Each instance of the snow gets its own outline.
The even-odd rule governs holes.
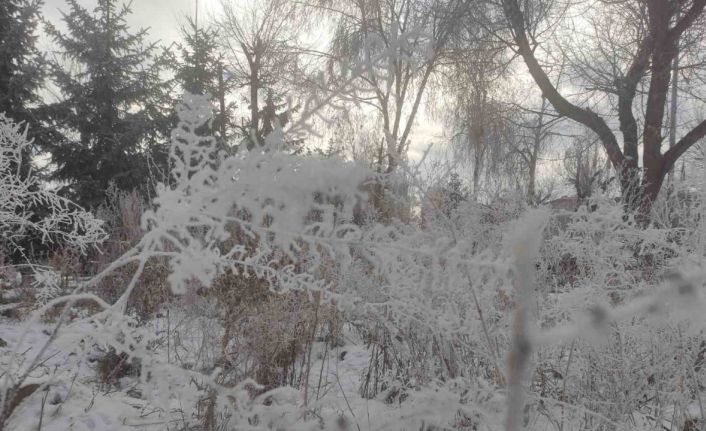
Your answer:
[[[423,428],[496,430],[516,424],[536,429],[641,428],[702,417],[705,283],[704,236],[689,233],[704,231],[703,207],[695,207],[683,227],[637,226],[609,196],[595,196],[596,209],[557,213],[544,209],[527,210],[505,201],[490,210],[471,201],[423,228],[397,220],[361,225],[353,224],[353,209],[366,197],[362,189],[374,173],[348,161],[285,154],[272,148],[234,156],[219,153],[213,139],[196,133],[211,118],[207,97],[187,96],[179,110],[181,124],[171,138],[172,183],[159,185],[152,207],[141,216],[144,233],[135,246],[94,275],[60,288],[58,274],[50,267],[32,267],[36,304],[17,320],[1,319],[0,379],[4,396],[33,384],[42,385],[20,404],[4,425],[10,429],[71,430],[188,429],[216,419],[224,428],[303,430],[325,429],[416,430]],[[219,297],[213,282],[227,272],[237,279],[228,293],[240,299],[261,282],[269,289],[256,305],[277,304],[274,298],[292,301],[287,315],[303,317],[314,303],[318,327],[308,328],[310,321],[275,322],[279,309],[254,308],[259,314],[239,316],[233,305]],[[138,283],[140,272],[158,258],[170,269],[166,279],[173,295],[150,317],[129,315],[128,301],[144,286]],[[126,355],[140,372],[122,374],[116,381],[102,381],[99,365],[108,351]],[[63,238],[88,248],[101,237],[100,223],[84,212],[68,212],[87,228],[86,237],[76,232]],[[130,272],[117,301],[109,304],[98,296],[101,279],[118,270]],[[341,342],[321,341],[325,328],[318,312],[331,309],[328,324],[341,319]],[[261,361],[282,382],[292,372],[291,384],[263,386],[254,381]],[[265,359],[254,354],[269,329],[274,348]],[[21,298],[9,288],[1,295],[5,302]],[[264,325],[247,327],[256,334],[238,331],[254,321]],[[276,359],[292,345],[291,359]],[[47,232],[53,227],[38,223],[31,226]],[[66,304],[66,313],[47,313]],[[375,387],[362,390],[370,375]],[[96,308],[83,308],[79,301],[90,301]]]

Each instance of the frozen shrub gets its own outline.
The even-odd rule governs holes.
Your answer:
[[[100,383],[105,386],[113,386],[118,385],[123,378],[128,377],[138,377],[140,372],[139,361],[135,358],[131,358],[128,353],[124,352],[117,353],[115,349],[111,347],[101,354],[99,358],[95,361],[95,368]]]
[[[69,200],[44,187],[31,170],[27,175],[20,172],[26,162],[23,158],[32,143],[27,140],[26,129],[0,113],[0,172],[2,176],[0,183],[0,232],[5,249],[22,254],[26,251],[21,246],[19,242],[28,235],[37,235],[47,244],[76,247],[82,254],[104,238],[101,222]],[[33,211],[40,207],[44,209],[44,217],[35,217]]]
[[[24,280],[21,286],[24,293],[34,297],[40,306],[57,296],[69,286],[66,277],[77,273],[79,257],[94,249],[105,237],[101,221],[69,200],[46,188],[32,170],[31,162],[24,159],[30,152],[31,142],[27,140],[26,129],[0,113],[0,232],[3,261],[12,255],[19,259],[14,266],[9,260],[2,270],[7,275],[14,275],[15,280]],[[30,260],[29,251],[24,248],[25,240],[30,237],[37,238],[48,248],[56,250],[46,266]]]
[[[274,294],[266,281],[253,276],[246,278],[230,271],[216,279],[209,291],[216,298],[220,311],[220,318],[224,328],[222,343],[222,356],[219,363],[231,380],[238,381],[250,377],[270,389],[285,385],[298,386],[302,383],[304,354],[316,340],[318,334],[322,334],[324,341],[333,343],[339,336],[340,327],[336,324],[340,318],[334,307],[329,304],[321,304],[318,293],[313,297],[307,293],[294,291]]]
[[[89,257],[92,264],[91,274],[99,272],[108,266],[116,259],[138,244],[144,232],[140,224],[140,220],[145,209],[146,205],[142,197],[136,192],[121,192],[112,187],[108,192],[109,201],[97,210],[99,215],[105,220],[108,233],[108,237],[101,246],[99,250]],[[149,260],[143,269],[137,282],[139,286],[128,302],[128,313],[134,313],[141,318],[149,318],[170,300],[171,295],[167,283],[168,267],[165,259],[156,257]],[[117,300],[137,268],[137,264],[133,263],[111,273],[102,279],[95,290],[103,298],[110,303]]]
[[[42,315],[62,293],[57,287],[55,272],[50,268],[31,262],[21,242],[31,235],[40,239],[47,247],[70,248],[84,254],[102,241],[105,237],[101,221],[72,202],[45,188],[31,170],[23,173],[23,168],[31,164],[22,158],[27,154],[31,143],[27,139],[26,129],[0,113],[0,233],[2,250],[19,257],[26,274],[35,276],[35,286],[38,291],[36,297],[41,311],[28,312],[35,306],[23,307],[31,316],[30,323]],[[27,375],[41,363],[36,359],[26,364],[26,371],[19,371],[19,366],[11,362],[5,367],[0,383],[0,428],[4,427],[6,420],[19,402],[40,386],[35,383],[26,386]],[[16,313],[18,307],[5,309]],[[40,207],[41,211],[39,216],[35,213]],[[45,351],[39,348],[40,355]],[[27,393],[27,387],[33,390]],[[24,317],[22,313],[16,317]]]

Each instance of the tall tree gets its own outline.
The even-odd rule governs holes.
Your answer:
[[[247,103],[249,111],[239,126],[247,149],[262,146],[268,133],[276,122],[283,126],[289,121],[294,109],[283,102],[296,86],[299,64],[303,50],[300,45],[300,37],[306,26],[306,16],[301,13],[296,3],[286,0],[249,0],[237,2],[230,0],[221,0],[222,14],[218,22],[219,35],[223,46],[227,53],[227,69],[235,87],[244,91],[241,96]]]
[[[188,19],[186,25],[181,27],[183,42],[176,44],[176,50],[167,51],[168,63],[181,92],[185,91],[194,94],[209,94],[212,99],[212,103],[216,106],[214,120],[210,130],[207,134],[216,136],[224,149],[233,135],[235,103],[228,99],[228,95],[233,89],[233,78],[227,75],[224,69],[224,57],[220,52],[215,28],[208,26],[199,26],[196,20]],[[180,103],[182,94],[176,94],[175,103]]]
[[[163,114],[165,106],[165,86],[160,77],[161,67],[155,56],[156,44],[146,44],[147,29],[131,33],[125,21],[131,12],[129,5],[117,7],[114,0],[100,0],[91,14],[75,0],[68,0],[69,12],[62,15],[69,32],[64,33],[47,23],[47,30],[60,49],[60,57],[51,64],[51,73],[64,99],[53,105],[51,110],[53,118],[63,129],[66,139],[51,149],[53,162],[57,165],[55,179],[69,181],[65,189],[72,197],[83,205],[94,206],[104,201],[106,191],[111,181],[121,190],[146,189],[150,183],[150,163],[154,162],[161,167],[166,159],[163,145],[168,127],[167,117]]]
[[[546,98],[542,97],[538,110],[522,108],[511,114],[509,121],[513,123],[515,139],[507,140],[511,155],[517,156],[526,173],[527,193],[527,200],[530,205],[537,205],[547,200],[551,195],[551,187],[547,190],[538,190],[537,177],[540,160],[549,149],[555,137],[559,134],[556,129],[561,117],[550,111],[550,106]]]
[[[37,109],[40,102],[38,91],[44,81],[44,59],[36,47],[36,31],[39,20],[39,10],[42,4],[41,0],[5,0],[0,3],[0,112],[17,122],[22,122],[28,129],[28,137],[32,140],[35,147],[41,147],[48,138],[48,131],[43,128],[39,120],[41,116]],[[26,153],[23,158],[25,165],[22,171],[26,174],[30,159]],[[29,146],[23,151],[30,152]]]
[[[495,173],[497,166],[494,162],[502,161],[501,154],[505,152],[504,146],[500,145],[502,124],[505,109],[499,101],[498,94],[504,93],[500,89],[505,74],[508,61],[505,47],[488,35],[486,29],[477,23],[477,15],[482,15],[481,4],[469,12],[468,18],[461,21],[451,35],[449,46],[450,52],[449,59],[442,69],[446,88],[444,96],[452,102],[451,110],[445,102],[444,109],[451,112],[450,127],[453,132],[452,144],[457,155],[462,160],[470,162],[473,177],[472,182],[473,197],[477,198],[480,191],[483,172]]]
[[[337,6],[341,9],[335,10],[339,20],[332,46],[332,59],[345,65],[358,60],[372,58],[386,51],[389,55],[389,64],[385,71],[373,70],[359,77],[360,85],[357,100],[374,108],[382,119],[385,141],[385,174],[394,172],[408,150],[410,134],[431,78],[448,52],[448,42],[460,22],[461,0],[418,2],[411,0],[365,0],[340,2]],[[336,9],[331,5],[328,10]]]
[[[586,126],[598,136],[613,166],[619,173],[621,186],[628,209],[637,210],[643,223],[647,221],[652,202],[656,199],[666,175],[682,155],[693,145],[706,135],[706,120],[696,123],[670,148],[663,152],[662,145],[664,138],[666,105],[673,62],[679,52],[689,47],[698,51],[703,49],[704,11],[706,0],[692,0],[681,2],[658,0],[614,2],[600,2],[602,20],[595,20],[594,30],[575,47],[580,55],[582,46],[591,44],[596,47],[593,58],[581,56],[586,59],[576,71],[579,78],[586,78],[584,88],[588,92],[599,93],[611,102],[608,108],[599,105],[594,97],[590,100],[573,98],[561,93],[548,75],[547,63],[549,48],[540,49],[538,24],[549,9],[550,2],[539,0],[521,3],[516,0],[502,0],[505,21],[511,35],[506,39],[523,60],[536,84],[558,113]],[[622,148],[610,121],[610,117],[617,118],[622,138]],[[644,103],[638,98],[638,94],[646,94]],[[570,52],[569,47],[560,47],[562,53]],[[556,28],[556,20],[545,26]],[[642,149],[642,169],[640,169],[640,145]],[[605,110],[602,115],[595,111]]]
[[[383,140],[380,145],[377,165],[380,173],[371,193],[371,200],[380,221],[395,214],[405,219],[410,211],[408,196],[404,195],[410,187],[400,178],[392,179],[391,175],[400,173],[398,169],[406,161],[412,131],[425,95],[436,72],[448,52],[448,43],[461,19],[459,15],[461,0],[433,0],[426,2],[407,0],[350,0],[338,2],[321,0],[316,4],[336,18],[336,27],[331,46],[329,68],[333,75],[340,74],[340,81],[353,79],[353,90],[345,97],[372,110],[381,119]],[[364,63],[373,64],[357,77],[350,77],[350,64]]]

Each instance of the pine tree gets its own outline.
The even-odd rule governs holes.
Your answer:
[[[35,147],[41,147],[48,138],[48,131],[42,128],[39,118],[38,106],[40,102],[38,91],[44,81],[44,59],[36,47],[36,30],[39,19],[39,10],[42,4],[41,0],[2,0],[0,4],[0,113],[4,113],[8,117],[28,128],[28,138],[33,141]],[[28,146],[23,158],[25,165],[22,170],[25,175],[28,171],[30,159]]]
[[[452,172],[447,183],[441,190],[443,199],[441,206],[442,206],[442,210],[447,217],[451,217],[454,211],[458,209],[462,202],[467,201],[469,194],[467,189],[463,184],[458,173],[456,172]]]
[[[132,34],[125,21],[131,12],[129,5],[116,6],[114,0],[100,0],[92,13],[79,5],[76,0],[68,0],[70,11],[62,15],[69,31],[64,34],[51,25],[47,25],[47,31],[61,49],[61,59],[74,67],[70,69],[59,61],[52,62],[51,73],[64,98],[52,108],[55,120],[66,132],[67,140],[52,149],[52,159],[58,165],[54,178],[70,182],[65,189],[71,197],[86,206],[93,207],[104,201],[109,184],[113,181],[119,190],[129,191],[137,189],[146,192],[151,182],[151,166],[163,167],[166,159],[164,144],[169,126],[166,111],[166,85],[160,78],[161,65],[156,56],[156,44],[146,44],[147,29]]]
[[[27,192],[38,193],[40,181],[29,181],[30,177],[39,178],[41,173],[32,164],[33,155],[47,148],[49,142],[55,142],[59,137],[55,130],[44,123],[44,108],[39,93],[45,78],[46,61],[37,48],[37,27],[40,20],[41,0],[0,0],[0,116],[10,119],[24,132],[26,131],[28,144],[20,147],[21,157],[12,157],[0,172],[4,183],[15,177],[20,181],[27,181],[28,187]],[[40,234],[33,232],[17,240],[17,252],[11,256],[12,263],[25,262],[26,255],[18,254],[20,250],[24,253],[40,254],[46,252],[47,246]],[[23,202],[23,208],[29,215],[30,223],[38,223],[52,211],[42,200]]]
[[[176,51],[166,52],[175,78],[180,90],[193,94],[203,95],[210,94],[215,114],[213,124],[207,126],[210,130],[202,131],[206,134],[215,136],[222,148],[226,147],[233,134],[233,115],[235,108],[235,103],[227,100],[228,93],[233,90],[233,83],[226,75],[223,66],[223,56],[219,53],[215,30],[210,27],[199,27],[196,21],[189,19],[186,25],[181,28],[183,42],[176,45]],[[181,102],[181,91],[173,97],[175,105]]]

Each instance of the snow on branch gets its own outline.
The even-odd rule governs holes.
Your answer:
[[[25,159],[30,153],[31,142],[27,138],[27,128],[13,121],[0,112],[0,234],[9,242],[11,247],[22,251],[18,241],[31,234],[38,234],[45,243],[54,243],[74,247],[84,252],[90,247],[99,244],[106,236],[102,228],[102,222],[69,200],[60,196],[51,190],[46,190],[31,168],[25,174],[21,170],[30,163]],[[41,210],[42,214],[34,213]]]

